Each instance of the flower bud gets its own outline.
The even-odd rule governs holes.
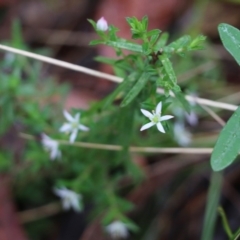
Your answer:
[[[107,31],[108,29],[108,24],[104,17],[101,17],[97,22],[96,27],[97,25],[97,30],[102,31]]]

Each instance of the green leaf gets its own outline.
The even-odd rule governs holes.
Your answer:
[[[206,36],[200,35],[199,35],[194,39],[193,39],[188,48],[188,50],[200,50],[204,49],[203,43],[206,39]]]
[[[104,102],[103,108],[105,108],[114,101],[116,97],[122,93],[123,93],[129,90],[135,82],[139,74],[135,72],[134,72],[128,76],[114,91],[114,92],[109,95]]]
[[[106,41],[105,43],[106,45],[118,48],[126,49],[132,51],[141,53],[143,52],[142,47],[141,45],[129,42],[123,41],[123,40],[121,41]]]
[[[159,58],[167,75],[168,75],[168,78],[173,82],[171,83],[176,83],[177,81],[177,79],[175,73],[173,69],[172,64],[168,57],[164,54],[163,54],[159,56]]]
[[[143,43],[142,48],[144,53],[147,54],[149,51],[149,44],[150,43],[147,42]]]
[[[154,47],[154,51],[158,51],[165,46],[168,40],[169,36],[169,35],[168,33],[164,33],[160,35],[160,37],[157,42],[155,46]]]
[[[213,238],[217,215],[217,210],[219,202],[223,180],[223,176],[222,172],[217,173],[213,172],[211,175],[210,186],[208,189],[207,200],[207,205],[205,210],[203,228],[202,233],[201,240],[212,240]]]
[[[167,46],[164,48],[164,52],[170,52],[177,51],[181,50],[189,45],[191,40],[191,37],[188,35],[186,35],[181,37],[175,41],[171,43]],[[177,52],[181,54],[181,52]]]
[[[104,44],[104,41],[102,40],[94,40],[90,41],[89,45],[94,46],[95,45]]]
[[[127,106],[140,92],[143,88],[148,80],[150,75],[149,73],[143,72],[142,74],[131,90],[129,92],[123,100],[120,106],[123,107]]]
[[[24,41],[22,36],[22,32],[21,25],[20,21],[15,19],[13,22],[12,31],[12,47],[19,48],[19,49],[23,49],[23,48],[25,49]]]
[[[238,240],[240,235],[240,229],[238,229],[235,233],[233,237],[231,237],[233,238],[229,240]]]
[[[142,37],[142,33],[136,33],[132,34],[132,39],[138,39]]]
[[[185,98],[184,94],[182,94],[182,93],[178,91],[174,91],[174,89],[171,90],[174,92],[175,96],[182,105],[186,111],[190,114],[191,110],[191,107],[189,103]]]
[[[154,45],[157,40],[158,39],[161,32],[160,30],[156,29],[149,31],[147,34],[148,37],[150,37],[150,41],[151,45]]]
[[[117,35],[116,34],[119,30],[119,29],[112,25],[110,25],[108,30],[109,32],[109,39],[112,41],[117,41],[118,39]]]
[[[96,31],[96,28],[97,30],[96,25],[95,21],[91,20],[92,19],[87,19],[90,24],[91,24]]]
[[[228,121],[224,128],[222,130],[219,136],[216,144],[213,150],[211,157],[211,166],[214,171],[218,171],[222,170],[231,164],[235,159],[240,151],[240,130],[239,132],[240,126],[240,107],[238,107],[238,108],[231,117]]]
[[[161,32],[159,29],[154,29],[152,30],[147,33],[148,38],[149,37],[157,35],[158,37]]]
[[[145,16],[143,17],[141,23],[142,21],[142,25],[143,29],[141,30],[146,31],[148,27],[148,18],[149,17]]]
[[[220,37],[224,46],[235,59],[240,66],[240,31],[236,28],[230,25],[223,23],[221,23],[218,27],[218,32],[219,30]]]
[[[116,61],[116,60],[111,58],[100,56],[98,56],[94,58],[94,60],[99,62],[111,65],[114,65]]]

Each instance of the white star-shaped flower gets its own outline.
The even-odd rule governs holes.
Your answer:
[[[53,160],[54,160],[61,157],[61,152],[58,148],[59,145],[58,142],[50,138],[50,137],[43,133],[41,136],[41,142],[45,150],[49,152],[50,154],[50,159]]]
[[[61,132],[71,133],[70,136],[70,141],[72,144],[75,140],[77,136],[78,131],[80,130],[84,131],[88,131],[89,129],[89,128],[81,124],[80,123],[80,113],[77,113],[74,117],[70,115],[67,111],[64,110],[63,113],[65,117],[68,121],[68,122],[63,124],[61,128],[58,130]]]
[[[142,131],[151,127],[155,125],[157,125],[158,130],[163,133],[165,133],[165,131],[161,123],[163,121],[168,120],[174,117],[171,115],[169,115],[161,116],[162,104],[162,102],[159,102],[154,112],[153,110],[152,113],[146,110],[142,109],[141,110],[141,111],[144,115],[150,119],[150,122],[146,124],[141,127],[140,131]]]
[[[109,235],[114,239],[124,238],[124,239],[128,237],[129,233],[127,227],[123,222],[119,221],[117,221],[117,220],[113,222],[107,226],[106,225],[106,230]]]
[[[75,192],[64,187],[60,188],[54,188],[54,190],[53,190],[56,195],[61,198],[64,211],[65,210],[69,210],[72,206],[72,209],[76,211],[81,211],[82,209],[82,205],[81,207],[80,202],[82,198],[83,197],[79,194],[78,194]]]
[[[102,17],[97,21],[96,28],[97,26],[97,30],[102,31],[107,31],[108,29],[108,24],[104,17]]]

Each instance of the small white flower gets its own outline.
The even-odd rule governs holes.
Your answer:
[[[104,17],[102,17],[97,21],[96,28],[97,26],[97,30],[102,31],[107,31],[108,29],[108,24]]]
[[[80,211],[82,210],[82,206],[80,205],[80,201],[82,198],[83,197],[79,194],[75,193],[75,192],[64,187],[58,189],[56,188],[54,188],[54,193],[61,198],[63,207],[64,210],[68,210],[72,207],[74,211]]]
[[[53,160],[61,157],[61,152],[58,148],[59,145],[58,142],[50,138],[50,137],[43,133],[41,136],[41,142],[45,150],[46,149],[50,154],[50,159]]]
[[[63,126],[58,130],[61,132],[71,133],[70,136],[70,141],[72,144],[75,140],[77,136],[78,130],[87,131],[89,130],[89,128],[81,124],[80,123],[80,113],[78,113],[73,117],[66,111],[64,109],[63,113],[65,117],[68,121],[68,122],[63,124]]]
[[[115,221],[113,222],[107,226],[106,225],[106,230],[109,235],[114,239],[124,238],[124,239],[128,237],[129,233],[127,227],[123,222],[119,221]]]
[[[176,122],[174,125],[174,137],[176,141],[179,145],[184,147],[189,145],[191,142],[191,136],[190,132],[189,132],[185,129],[184,124],[180,122]]]
[[[155,110],[151,114],[149,111],[142,109],[141,110],[141,111],[145,116],[149,118],[151,122],[150,122],[146,124],[141,127],[140,131],[142,131],[151,127],[155,125],[157,125],[158,130],[163,133],[165,133],[165,131],[161,123],[161,121],[169,120],[170,119],[174,117],[171,115],[169,115],[161,116],[162,104],[162,102],[159,102]]]

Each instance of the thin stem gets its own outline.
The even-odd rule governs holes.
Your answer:
[[[36,208],[28,210],[23,211],[18,213],[18,217],[20,222],[23,224],[41,219],[54,215],[60,212],[62,208],[61,207],[60,202],[55,202]]]
[[[211,148],[167,148],[147,147],[142,147],[130,146],[129,149],[130,152],[137,152],[152,153],[156,153],[177,154],[211,154],[211,153],[213,149]],[[63,145],[69,145],[78,147],[89,148],[106,150],[115,151],[121,151],[123,146],[117,145],[102,144],[96,143],[78,142],[70,143],[69,141],[54,139],[56,141],[60,144]],[[35,140],[35,136],[27,134],[23,133],[20,133],[20,137],[30,140]]]
[[[226,215],[222,207],[220,207],[219,206],[218,211],[222,219],[222,224],[227,235],[228,235],[229,239],[232,239],[233,235],[233,234],[230,228]]]
[[[218,122],[221,126],[225,126],[226,122],[212,110],[208,107],[203,105],[200,105],[204,110]]]
[[[223,173],[221,172],[212,172],[211,176],[210,185],[209,190],[208,188],[207,204],[205,212],[203,227],[202,236],[201,235],[201,240],[211,240],[213,239],[214,231],[217,215],[217,210],[219,202],[221,191],[223,179]]]
[[[54,59],[49,57],[41,56],[43,55],[36,54],[22,50],[2,45],[0,45],[0,49],[17,54],[19,54],[28,57],[38,60],[48,63],[65,68],[81,72],[94,76],[116,82],[121,82],[122,80],[123,79],[109,74],[104,73],[94,70],[90,69],[63,61]]]
[[[38,60],[69,69],[81,72],[97,77],[105,79],[111,81],[119,83],[123,81],[123,79],[119,77],[93,70],[80,66],[62,61],[40,55],[10,47],[4,46],[5,45],[0,45],[0,49],[17,54],[18,54]],[[232,111],[236,110],[238,106],[230,104],[215,101],[186,95],[185,97],[187,101],[209,106],[215,107]],[[165,90],[158,88],[157,93],[163,94]],[[174,96],[173,92],[171,95]]]

